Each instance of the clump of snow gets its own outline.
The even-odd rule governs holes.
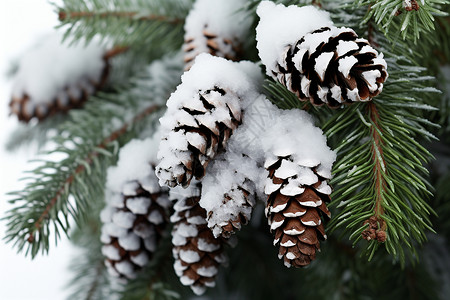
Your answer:
[[[326,178],[331,177],[331,171],[332,165],[336,158],[336,154],[327,145],[326,138],[320,128],[316,127],[311,116],[305,112],[297,109],[287,110],[274,109],[277,119],[284,121],[274,123],[271,127],[267,129],[266,133],[262,138],[262,146],[267,156],[268,161],[272,161],[277,157],[281,157],[290,155],[295,163],[301,166],[312,168],[320,165]]]
[[[62,42],[62,33],[55,33],[44,38],[37,46],[22,57],[19,62],[19,67],[15,77],[12,93],[14,98],[22,98],[26,93],[33,103],[37,104],[50,102],[66,88],[76,94],[80,92],[77,86],[82,81],[91,80],[95,82],[99,82],[105,63],[103,56],[105,52],[104,46],[100,45],[96,40],[93,40],[87,45],[81,42],[75,45],[69,45],[71,41]]]
[[[276,64],[286,47],[294,44],[308,33],[323,27],[328,27],[333,25],[328,12],[322,11],[313,6],[309,6],[299,7],[294,5],[286,7],[282,4],[277,5],[270,1],[262,1],[257,8],[257,13],[260,18],[256,31],[257,47],[262,62],[267,68],[267,74],[272,77],[271,70],[275,68]]]
[[[157,179],[152,166],[156,164],[156,154],[158,149],[159,135],[155,134],[153,137],[142,140],[135,139],[131,141],[121,149],[117,166],[113,166],[108,169],[106,186],[108,190],[119,194],[124,192],[123,188],[131,184],[130,188],[130,192],[124,194],[129,194],[135,190],[134,181],[142,182],[145,186],[150,188],[149,192],[156,192],[155,189],[159,190],[160,189],[157,183]]]
[[[241,40],[245,38],[251,25],[252,19],[247,16],[245,10],[243,9],[247,2],[246,0],[217,0],[213,1],[209,0],[197,0],[186,19],[186,22],[184,27],[187,37],[195,38],[203,36],[202,34],[206,24],[208,30],[221,37],[230,39],[237,38]]]

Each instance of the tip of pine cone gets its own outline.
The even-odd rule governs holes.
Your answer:
[[[59,21],[64,21],[66,19],[67,15],[68,14],[64,11],[59,11],[58,13],[58,17]]]

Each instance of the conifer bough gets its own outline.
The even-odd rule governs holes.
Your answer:
[[[378,14],[386,1],[358,1],[356,6],[336,9],[334,1],[321,1],[321,9],[301,3],[298,7],[288,0],[260,1],[230,0],[132,1],[65,0],[58,16],[63,24],[71,24],[67,35],[93,43],[94,35],[129,50],[130,55],[109,62],[122,67],[110,72],[112,83],[128,82],[128,87],[92,98],[83,110],[71,112],[60,136],[55,139],[59,151],[70,157],[59,162],[46,163],[36,169],[37,178],[11,202],[23,204],[8,213],[8,239],[22,249],[28,240],[33,257],[40,250],[49,250],[50,225],[55,225],[56,235],[69,231],[68,215],[74,216],[78,224],[91,226],[96,252],[87,252],[90,259],[97,260],[94,278],[87,290],[89,299],[112,287],[99,276],[108,273],[123,280],[119,294],[125,299],[157,298],[172,299],[178,295],[169,290],[177,286],[168,279],[167,254],[173,255],[173,268],[181,283],[200,295],[217,283],[228,284],[218,275],[225,262],[224,245],[233,243],[234,233],[249,238],[238,244],[252,255],[245,257],[230,249],[232,267],[273,274],[274,284],[296,280],[306,296],[305,281],[293,279],[304,274],[282,271],[268,259],[267,227],[260,226],[261,202],[280,258],[286,266],[302,267],[319,260],[305,271],[308,277],[322,268],[338,277],[344,272],[335,266],[343,263],[342,251],[358,264],[353,255],[360,250],[372,258],[382,256],[381,247],[404,264],[406,252],[417,257],[415,244],[424,242],[426,230],[432,230],[429,219],[432,208],[425,202],[430,189],[424,165],[431,155],[417,140],[422,137],[433,139],[427,128],[434,125],[422,113],[435,109],[429,105],[431,89],[416,62],[396,48],[380,33],[398,14]],[[419,28],[430,26],[427,15],[434,0],[423,3],[405,1],[406,22],[401,26]],[[152,61],[151,77],[128,77],[144,63]],[[160,121],[160,133],[154,117],[165,102],[167,109]],[[356,251],[338,236],[341,232],[355,242]],[[368,25],[360,21],[367,10],[362,4],[373,4],[368,11]],[[293,292],[277,287],[277,294],[292,298]],[[172,206],[172,229],[168,230],[166,215]],[[44,111],[36,108],[34,115],[43,119]],[[134,125],[135,121],[148,121],[145,128]],[[263,95],[263,68],[266,72],[266,90]],[[157,60],[164,54],[175,50],[179,53]],[[400,41],[402,50],[409,47],[408,41]],[[355,272],[347,263],[345,272]],[[396,1],[390,6],[397,8],[402,1]],[[88,73],[90,65],[86,64],[82,69]],[[43,195],[47,190],[54,194],[50,197]],[[252,29],[256,24],[256,41]],[[244,57],[253,61],[238,61]]]

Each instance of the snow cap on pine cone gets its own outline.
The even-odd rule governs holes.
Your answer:
[[[311,6],[300,7],[293,5],[286,7],[282,4],[276,5],[272,2],[264,1],[258,7],[257,12],[260,17],[260,21],[257,27],[257,46],[261,60],[266,67],[267,74],[282,83],[302,101],[308,100],[314,105],[319,106],[325,104],[333,108],[358,101],[369,101],[382,91],[383,84],[388,75],[386,71],[387,65],[382,53],[378,53],[365,39],[359,38],[352,29],[343,27],[338,28],[333,25],[328,13]]]
[[[205,174],[205,169],[209,162],[220,150],[225,148],[227,142],[232,133],[241,122],[242,114],[242,105],[246,99],[255,99],[259,95],[257,89],[260,85],[261,79],[261,74],[258,67],[253,63],[245,61],[237,63],[207,54],[202,54],[197,57],[192,69],[182,75],[182,82],[168,100],[166,113],[160,120],[162,137],[158,154],[159,163],[157,167],[157,175],[160,179],[160,184],[171,186],[181,185],[188,186],[192,178],[201,179]]]
[[[35,49],[25,54],[19,61],[18,70],[15,75],[10,106],[12,113],[17,115],[20,120],[28,122],[31,118],[36,117],[40,120],[58,111],[65,111],[73,107],[79,107],[85,100],[105,83],[108,72],[108,63],[104,57],[106,52],[105,47],[101,45],[94,39],[87,46],[82,42],[71,45],[69,41],[62,42],[63,36],[60,32],[43,38]]]

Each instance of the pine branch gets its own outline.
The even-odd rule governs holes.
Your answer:
[[[158,57],[170,51],[177,51],[183,42],[183,22],[192,4],[192,1],[160,1],[156,0],[146,1],[135,1],[119,0],[112,3],[98,0],[64,0],[61,7],[56,7],[62,27],[67,28],[66,37],[70,35],[76,40],[83,39],[88,41],[96,36],[100,36],[104,40],[113,44],[129,46],[133,48],[151,52]]]
[[[106,170],[116,159],[119,148],[132,138],[136,137],[143,132],[142,126],[148,125],[155,113],[163,107],[165,100],[178,82],[182,67],[181,59],[170,56],[165,61],[156,63],[141,78],[133,79],[131,87],[116,94],[101,94],[89,101],[84,110],[71,112],[71,120],[62,125],[62,134],[55,138],[56,148],[48,153],[64,156],[60,161],[41,160],[39,166],[32,171],[24,190],[10,193],[16,197],[9,202],[15,205],[6,215],[8,229],[5,239],[9,242],[14,242],[14,246],[34,257],[40,249],[45,254],[49,249],[49,237],[54,233],[56,242],[60,237],[61,230],[67,235],[69,228],[69,215],[81,226],[92,204],[103,199],[103,192]],[[160,67],[166,67],[168,78],[159,76]]]
[[[128,18],[132,20],[136,19],[142,21],[156,21],[165,22],[173,24],[179,24],[185,21],[182,19],[174,18],[174,19],[163,16],[153,15],[142,16],[137,12],[121,12],[117,11],[101,12],[103,13],[98,12],[80,11],[72,12],[68,12],[61,10],[58,15],[59,15],[59,21],[66,22],[70,21],[75,23],[77,19],[90,18],[107,18],[111,17],[120,18]]]
[[[432,230],[428,215],[434,212],[426,202],[432,188],[426,179],[428,172],[422,165],[431,159],[431,154],[414,139],[420,138],[435,139],[423,126],[429,126],[430,122],[421,116],[421,111],[434,110],[429,106],[425,105],[422,99],[426,97],[426,82],[419,82],[427,78],[419,75],[420,69],[388,60],[391,70],[389,79],[382,94],[370,103],[357,105],[345,111],[345,116],[341,113],[335,114],[323,128],[329,137],[337,135],[338,145],[338,160],[334,168],[335,176],[332,182],[337,187],[332,196],[332,206],[342,209],[330,224],[331,229],[344,228],[352,240],[359,241],[362,237],[371,241],[367,245],[367,252],[370,260],[383,241],[387,251],[404,262],[405,258],[405,251],[409,253],[411,258],[415,257],[415,243],[423,243],[426,239],[424,230]],[[416,93],[410,97],[406,96],[412,84]],[[425,96],[419,98],[419,93]],[[397,61],[402,59],[397,57]]]
[[[100,150],[106,150],[115,142],[124,136],[128,132],[129,128],[133,126],[149,115],[157,111],[161,107],[157,105],[151,105],[135,116],[131,121],[123,124],[122,127],[114,131],[100,143],[94,146],[92,151],[88,153],[74,169],[65,180],[46,206],[43,212],[39,216],[38,220],[33,225],[30,231],[28,239],[27,239],[29,243],[33,243],[35,239],[34,233],[41,231],[43,222],[48,219],[51,212],[62,198],[65,198],[62,195],[78,176],[90,169],[94,162],[101,155],[106,153]]]
[[[363,22],[367,22],[373,18],[375,22],[379,25],[386,35],[397,32],[401,33],[403,39],[410,39],[417,41],[422,34],[432,32],[435,28],[434,22],[436,16],[442,16],[446,14],[441,10],[443,6],[450,3],[446,0],[428,0],[424,1],[408,0],[359,0],[354,3],[358,6],[368,6],[369,10]]]

